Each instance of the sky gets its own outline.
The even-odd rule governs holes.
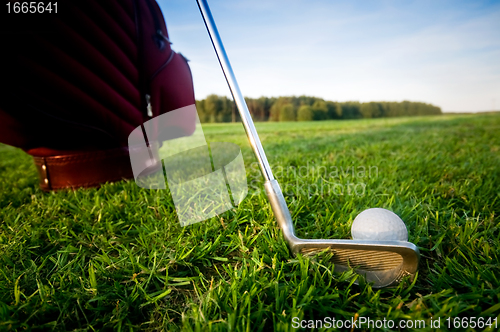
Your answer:
[[[335,101],[418,101],[434,104],[446,112],[470,112],[500,110],[500,1],[423,0],[409,1],[376,0],[370,1],[296,0],[209,0],[210,7],[241,90],[246,97],[308,95]],[[196,99],[202,99],[212,93],[231,96],[195,0],[157,0],[163,12],[173,49],[188,58],[193,75]]]

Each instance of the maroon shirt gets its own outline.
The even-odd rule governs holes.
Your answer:
[[[195,103],[192,78],[186,59],[171,50],[165,23],[161,12],[155,0],[66,0],[59,3],[58,13],[31,15],[30,21],[11,21],[20,18],[20,14],[4,23],[0,31],[0,142],[22,148],[34,156],[45,156],[69,154],[73,151],[100,150],[118,147],[126,147],[129,134],[135,128],[151,118],[148,114],[146,95],[150,95],[153,117]],[[194,129],[194,118],[190,115],[177,126],[188,136]]]

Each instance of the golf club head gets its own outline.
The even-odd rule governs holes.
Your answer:
[[[322,252],[327,251],[332,253],[331,261],[334,263],[334,271],[340,273],[352,269],[369,283],[373,283],[373,287],[379,288],[394,285],[400,283],[403,278],[407,276],[413,277],[417,270],[419,259],[419,250],[415,245],[409,242],[399,241],[371,241],[337,240],[320,239],[314,240],[302,239],[295,237],[288,240],[289,247],[294,254],[300,253],[305,256],[312,257]]]
[[[292,253],[311,257],[328,250],[333,254],[331,259],[334,264],[334,271],[343,272],[352,269],[361,276],[369,283],[373,283],[373,287],[379,288],[390,286],[398,283],[406,276],[412,276],[417,272],[420,254],[418,248],[412,243],[404,241],[379,241],[357,240],[317,239],[299,239],[294,232],[293,222],[277,180],[272,180],[265,183],[266,192],[277,221]]]

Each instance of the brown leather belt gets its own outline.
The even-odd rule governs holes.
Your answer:
[[[34,156],[34,161],[40,176],[40,183],[41,189],[45,191],[84,187],[97,187],[106,182],[111,182],[133,178],[133,174],[130,161],[128,148],[123,147],[113,149],[97,151],[84,152],[59,156],[40,157]]]

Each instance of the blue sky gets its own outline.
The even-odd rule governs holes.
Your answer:
[[[500,1],[386,1],[278,0],[235,0],[229,1],[209,0],[212,12],[243,94],[250,97],[297,95],[310,95],[336,101],[399,101],[406,100],[427,102],[439,106],[445,111],[487,111],[500,108]],[[166,21],[173,49],[189,58],[194,78],[196,98],[203,99],[209,94],[230,95],[195,0],[158,0]]]

